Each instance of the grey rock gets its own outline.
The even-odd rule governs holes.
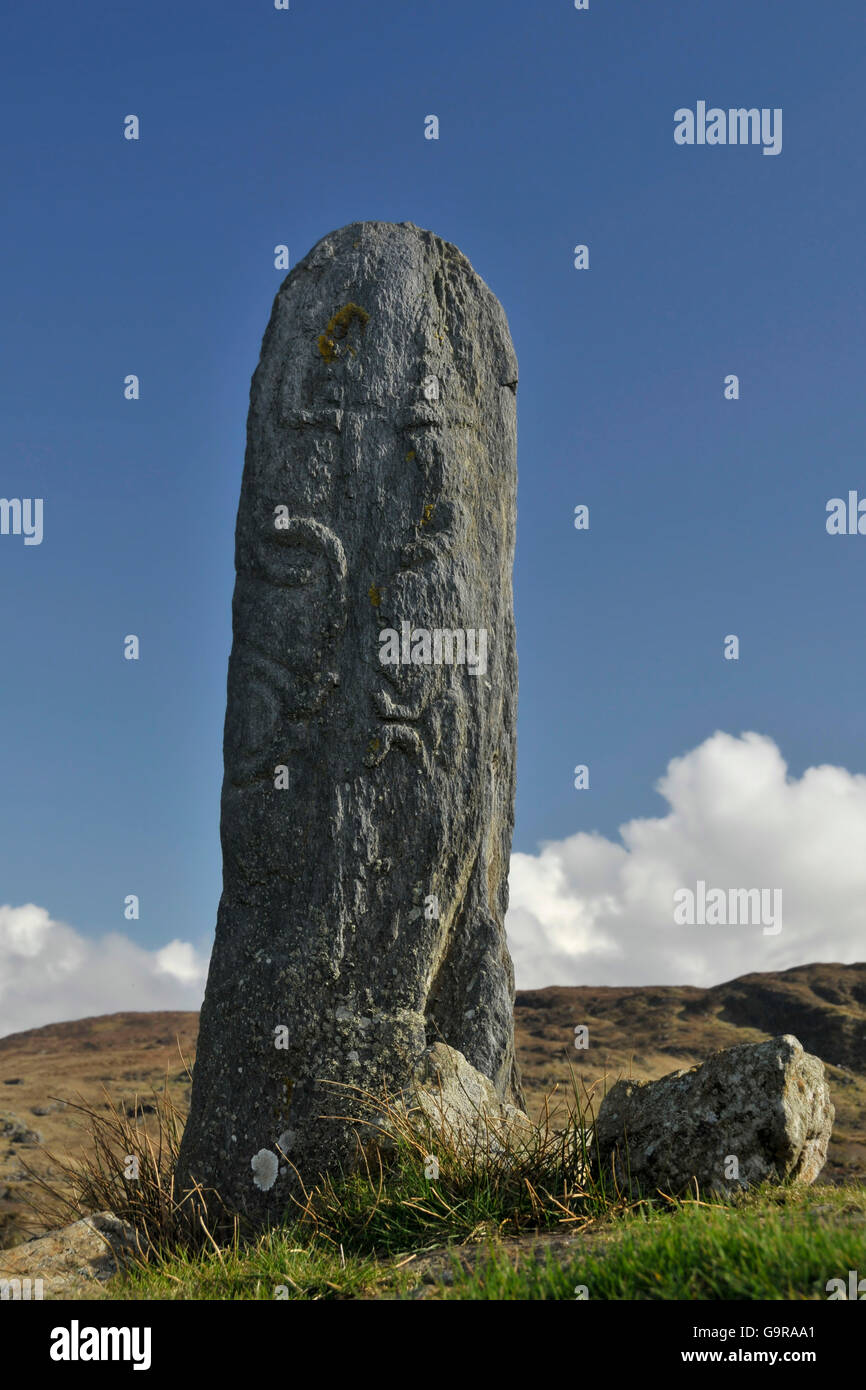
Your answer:
[[[593,1145],[594,1170],[612,1174],[624,1188],[630,1181],[646,1193],[661,1189],[670,1194],[681,1193],[697,1180],[700,1191],[726,1196],[764,1180],[813,1183],[825,1163],[835,1113],[821,1060],[805,1052],[796,1037],[784,1035],[760,1044],[742,1045],[715,1053],[703,1064],[651,1082],[618,1081],[606,1095],[599,1108]]]
[[[0,1115],[0,1137],[11,1143],[29,1147],[38,1145],[43,1142],[41,1133],[31,1128],[23,1121],[13,1114],[8,1113]]]
[[[370,1089],[402,1089],[424,1049],[442,1040],[491,1081],[499,1100],[522,1104],[513,1043],[513,971],[503,935],[513,811],[517,680],[511,581],[516,507],[516,361],[503,309],[458,249],[413,224],[356,223],[325,237],[289,274],[277,295],[251,391],[246,459],[237,524],[232,651],[229,666],[221,821],[224,885],[203,1011],[189,1118],[177,1177],[217,1189],[231,1207],[259,1222],[284,1209],[295,1166],[306,1177],[355,1161],[356,1146],[349,1091],[337,1098],[328,1082]],[[398,655],[404,621],[415,634],[415,657],[435,656],[434,632],[465,633],[469,656],[480,658],[486,631],[486,661],[461,662],[458,640],[445,636],[436,661],[384,665],[379,657]],[[276,1155],[278,1139],[288,1133],[291,1152]],[[265,1154],[289,1158],[284,1175]],[[396,653],[381,633],[398,633]]]
[[[34,1298],[74,1300],[100,1297],[105,1283],[135,1259],[141,1250],[134,1229],[111,1212],[101,1212],[7,1250],[0,1250],[0,1283],[4,1283],[6,1298],[21,1298],[24,1281],[30,1280],[29,1291],[22,1296]],[[36,1280],[42,1282],[37,1290]]]
[[[380,1149],[387,1152],[392,1146],[395,1131],[410,1131],[423,1140],[441,1140],[447,1147],[461,1152],[468,1157],[487,1154],[495,1158],[513,1158],[532,1151],[537,1131],[523,1111],[500,1097],[491,1081],[469,1063],[460,1052],[440,1042],[426,1049],[417,1061],[408,1084],[390,1106],[389,1111],[372,1118],[369,1128]]]

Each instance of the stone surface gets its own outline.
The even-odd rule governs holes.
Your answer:
[[[725,1196],[762,1180],[813,1182],[824,1165],[835,1113],[821,1060],[805,1052],[796,1038],[786,1034],[763,1043],[742,1045],[713,1054],[703,1065],[676,1072],[653,1082],[618,1081],[599,1105],[593,1148],[594,1165],[614,1173],[624,1187],[629,1176],[645,1193],[660,1188],[672,1194],[685,1190],[696,1177],[701,1192],[715,1191]],[[730,1158],[737,1159],[738,1176],[734,1173]]]
[[[58,1299],[82,1299],[102,1296],[102,1286],[131,1260],[137,1252],[136,1236],[132,1228],[111,1212],[101,1212],[8,1250],[0,1250],[0,1282],[7,1281],[4,1297],[27,1297],[24,1281],[30,1279],[29,1298]],[[36,1279],[43,1281],[40,1290],[35,1283]],[[13,1283],[21,1280],[20,1288]]]
[[[503,929],[513,812],[517,680],[511,580],[516,508],[516,361],[502,307],[458,249],[413,224],[356,223],[325,237],[290,273],[277,295],[251,391],[246,459],[237,524],[232,651],[229,666],[221,826],[225,881],[203,1011],[190,1114],[177,1175],[217,1189],[232,1208],[260,1221],[284,1209],[294,1164],[306,1178],[354,1158],[353,1126],[337,1118],[329,1080],[359,1087],[401,1089],[425,1047],[443,1040],[489,1079],[501,1100],[521,1103],[513,1043],[513,974]],[[463,634],[474,663],[460,662],[458,639],[434,639],[436,631]],[[381,658],[414,654],[417,663],[383,664]]]
[[[376,1135],[380,1149],[390,1148],[390,1135],[395,1127],[402,1128],[403,1118],[421,1138],[441,1136],[444,1142],[468,1155],[490,1153],[496,1156],[508,1153],[519,1154],[532,1148],[536,1130],[522,1110],[501,1099],[491,1081],[468,1063],[462,1053],[440,1042],[426,1049],[416,1063],[409,1083],[392,1103],[390,1113],[371,1122],[371,1130]]]

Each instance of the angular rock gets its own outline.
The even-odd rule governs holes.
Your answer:
[[[224,884],[201,1024],[191,1106],[177,1178],[217,1189],[230,1207],[260,1222],[284,1210],[294,1163],[305,1178],[354,1160],[355,1136],[349,1120],[336,1119],[330,1080],[369,1089],[401,1090],[424,1049],[441,1040],[490,1080],[499,1100],[522,1103],[513,1045],[513,974],[503,932],[513,811],[517,682],[512,595],[516,478],[516,361],[502,307],[458,249],[413,224],[356,223],[327,236],[290,272],[276,298],[251,390],[246,461],[237,522],[233,644],[229,666],[221,820]]]
[[[742,1045],[715,1053],[703,1064],[650,1082],[618,1081],[600,1104],[592,1147],[594,1169],[614,1174],[623,1188],[630,1182],[647,1194],[659,1189],[671,1194],[681,1193],[697,1180],[701,1193],[713,1191],[725,1196],[764,1180],[813,1183],[825,1163],[835,1113],[821,1060],[805,1052],[796,1037],[784,1035],[760,1044]]]
[[[100,1297],[103,1285],[135,1257],[138,1247],[134,1229],[111,1212],[101,1212],[8,1250],[0,1250],[0,1283],[7,1298],[82,1299]]]
[[[491,1081],[471,1065],[460,1052],[442,1043],[437,1043],[423,1051],[415,1066],[410,1082],[392,1103],[389,1112],[371,1121],[371,1131],[377,1138],[379,1148],[386,1151],[391,1145],[391,1135],[398,1130],[412,1130],[420,1139],[441,1138],[444,1144],[468,1156],[519,1154],[532,1148],[537,1132],[524,1112],[499,1097]]]

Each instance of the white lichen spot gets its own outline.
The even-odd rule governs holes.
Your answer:
[[[250,1160],[254,1175],[254,1184],[260,1191],[267,1191],[272,1188],[277,1178],[279,1166],[277,1156],[271,1150],[262,1149]]]
[[[335,1012],[335,1019],[338,1021],[344,1021],[351,1020],[353,1016],[350,1010],[341,1006]]]
[[[287,1130],[282,1133],[277,1141],[277,1147],[285,1156],[289,1153],[294,1143],[295,1137],[295,1132],[291,1130]]]
[[[353,1050],[348,1053],[348,1061],[354,1064],[358,1064],[360,1060],[358,1052]]]

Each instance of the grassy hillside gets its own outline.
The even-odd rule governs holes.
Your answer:
[[[688,987],[600,988],[552,988],[518,993],[515,1012],[518,1048],[530,1110],[537,1113],[546,1093],[567,1086],[570,1065],[588,1085],[625,1074],[648,1080],[702,1060],[713,1050],[789,1031],[826,1063],[838,1119],[824,1177],[837,1181],[866,1174],[866,965],[814,964],[775,974],[753,974],[707,990]],[[124,1013],[54,1025],[0,1038],[0,1244],[12,1244],[28,1230],[23,1200],[30,1186],[22,1163],[49,1174],[53,1167],[41,1148],[74,1152],[85,1140],[74,1104],[76,1095],[96,1104],[106,1092],[149,1130],[153,1125],[150,1092],[165,1085],[182,1107],[188,1096],[188,1079],[182,1059],[193,1060],[198,1021],[195,1013]],[[583,1052],[574,1048],[574,1028],[578,1023],[589,1028],[589,1048]]]

